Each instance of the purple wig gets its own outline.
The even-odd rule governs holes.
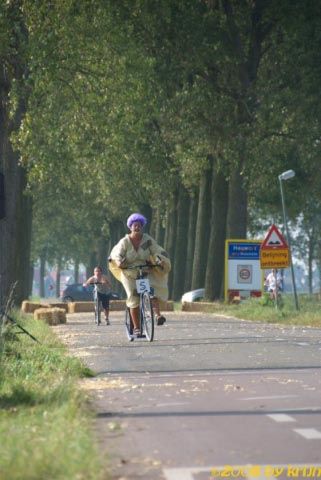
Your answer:
[[[147,220],[142,214],[138,213],[134,213],[130,215],[127,220],[127,228],[128,226],[129,230],[134,222],[139,222],[141,223],[143,227],[147,224]]]

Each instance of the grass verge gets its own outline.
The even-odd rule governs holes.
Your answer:
[[[76,386],[80,377],[91,376],[90,370],[82,365],[80,361],[67,355],[65,349],[48,326],[42,322],[20,317],[16,320],[42,343],[38,344],[24,334],[18,335],[11,326],[2,332],[0,358],[0,439],[1,446],[0,465],[0,478],[14,480],[55,479],[60,480],[96,480],[102,478],[102,466],[92,430],[93,415],[85,396]]]
[[[317,327],[321,327],[321,301],[317,296],[299,295],[299,311],[296,310],[293,297],[292,295],[283,295],[282,300],[283,304],[281,308],[276,308],[274,303],[265,295],[260,298],[252,298],[243,301],[239,304],[229,304],[221,302],[216,302],[211,305],[207,304],[204,311],[210,313],[221,314],[249,320],[266,322],[267,323],[279,323],[285,325],[291,325]]]

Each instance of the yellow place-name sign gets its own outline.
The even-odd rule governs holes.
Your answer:
[[[274,249],[261,249],[260,254],[260,263],[261,269],[280,268],[286,268],[290,265],[289,250],[288,248],[282,249]]]

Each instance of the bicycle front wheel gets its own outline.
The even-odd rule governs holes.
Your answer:
[[[148,341],[153,341],[154,335],[154,318],[152,306],[150,297],[149,293],[146,291],[142,294],[141,311],[141,316],[142,330],[143,334],[145,334]]]
[[[128,307],[127,307],[125,311],[125,323],[126,333],[129,341],[133,341],[133,326],[130,314],[130,311]]]
[[[101,306],[100,302],[98,298],[98,296],[96,296],[94,304],[95,308],[95,323],[98,325],[102,324],[101,323]]]

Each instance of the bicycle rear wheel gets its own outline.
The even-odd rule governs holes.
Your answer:
[[[142,295],[141,308],[141,325],[142,333],[145,334],[148,341],[153,341],[154,335],[154,316],[150,296],[146,290]]]
[[[125,311],[125,327],[127,336],[129,341],[133,341],[133,326],[130,314],[130,311],[128,307],[127,307]]]

